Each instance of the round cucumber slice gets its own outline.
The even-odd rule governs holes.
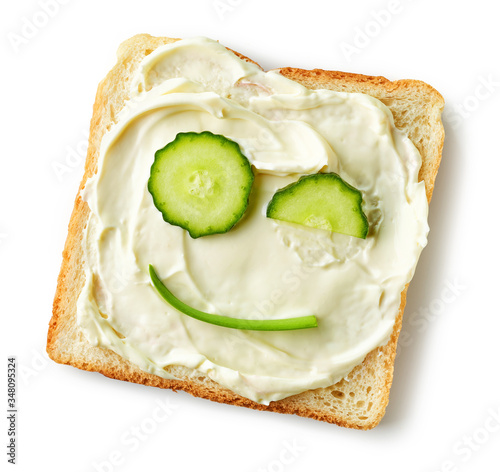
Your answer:
[[[248,205],[249,196],[254,178],[250,163],[241,152],[239,145],[223,136],[205,131],[201,133],[190,132],[178,134],[174,140],[155,153],[155,158],[148,183],[148,189],[152,196],[155,206],[162,214],[165,221],[173,225],[179,226],[187,230],[192,238],[227,232],[240,220]]]
[[[368,221],[361,208],[362,198],[361,192],[347,183],[338,175],[334,173],[321,173],[302,177],[297,181],[276,192],[267,208],[267,217],[279,220],[344,234],[365,239],[368,232]]]

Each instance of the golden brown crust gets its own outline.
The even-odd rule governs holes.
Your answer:
[[[345,379],[332,386],[313,390],[289,397],[266,406],[242,397],[219,385],[201,373],[183,367],[172,367],[167,370],[181,380],[169,380],[144,372],[112,351],[93,346],[88,343],[76,322],[76,301],[84,283],[84,261],[81,241],[89,216],[89,210],[85,202],[77,195],[69,226],[47,339],[47,352],[54,361],[90,371],[94,371],[115,379],[175,390],[183,390],[193,395],[219,402],[257,409],[298,415],[357,429],[370,429],[377,425],[383,416],[388,402],[398,337],[401,327],[407,288],[402,292],[400,308],[389,343],[371,352]],[[382,77],[374,77],[331,71],[281,68],[281,74],[311,88],[325,88],[341,91],[366,93],[380,99],[390,107],[394,114],[396,125],[407,132],[423,156],[423,164],[419,179],[425,181],[428,200],[430,201],[440,159],[444,136],[440,116],[444,100],[433,88],[423,82],[408,80],[392,82]],[[124,42],[118,50],[118,62],[98,87],[90,131],[89,145],[84,176],[80,186],[81,191],[89,177],[95,173],[100,142],[104,133],[115,121],[116,115],[128,98],[128,84],[134,70],[142,58],[160,45],[176,41],[170,38],[157,38],[147,35],[138,35]],[[430,131],[427,137],[419,128],[423,122]],[[413,114],[407,111],[412,105],[420,110]],[[235,52],[244,60],[251,60]]]

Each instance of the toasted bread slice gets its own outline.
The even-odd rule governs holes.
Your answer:
[[[388,344],[373,351],[343,380],[329,387],[312,390],[264,405],[252,401],[228,390],[197,371],[175,365],[167,370],[180,380],[170,380],[144,372],[112,351],[90,345],[76,321],[77,300],[84,284],[84,268],[86,263],[82,246],[82,236],[89,217],[89,206],[77,195],[69,227],[48,334],[47,352],[54,361],[90,371],[99,372],[109,377],[147,385],[185,391],[195,396],[250,408],[298,415],[357,429],[370,429],[378,424],[385,412],[392,380],[397,341],[401,326],[407,288],[401,293],[401,304],[392,335]],[[384,78],[330,71],[281,68],[279,73],[312,89],[323,88],[338,91],[365,93],[379,99],[391,109],[397,127],[407,133],[422,155],[423,162],[418,179],[425,181],[427,197],[430,201],[441,156],[444,134],[441,118],[444,101],[438,92],[423,82],[412,80],[390,81]],[[95,173],[101,140],[104,134],[116,121],[116,116],[127,100],[131,78],[141,60],[159,46],[177,40],[137,34],[119,47],[117,63],[98,87],[91,123],[88,153],[80,189],[84,187],[87,179]],[[249,59],[237,53],[240,58]]]

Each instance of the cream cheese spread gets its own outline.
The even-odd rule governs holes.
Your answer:
[[[264,404],[314,388],[332,385],[347,375],[373,349],[388,342],[399,307],[401,291],[410,280],[422,248],[426,245],[428,207],[423,182],[417,182],[422,158],[409,139],[395,128],[390,110],[379,101],[367,95],[308,89],[274,72],[263,72],[258,66],[242,60],[217,42],[204,38],[193,38],[160,47],[143,60],[131,83],[130,99],[118,116],[118,122],[102,137],[97,172],[87,183],[81,195],[92,210],[83,241],[86,261],[86,281],[77,303],[77,320],[89,342],[112,350],[149,373],[172,379],[167,366],[182,366],[194,369],[242,396]],[[146,187],[155,153],[182,132],[206,130],[222,135],[238,143],[254,168],[255,180],[248,209],[240,222],[228,233],[192,239],[185,230],[164,222]],[[274,193],[305,174],[334,171],[363,193],[363,208],[371,227],[366,240],[268,219],[265,210]],[[246,319],[275,319],[316,314],[319,328],[281,332],[244,331],[215,326],[187,317],[163,301],[151,285],[147,265],[152,264],[167,287],[188,305],[207,312]]]

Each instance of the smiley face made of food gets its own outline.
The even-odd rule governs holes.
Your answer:
[[[422,158],[409,139],[395,128],[391,113],[381,102],[366,95],[307,89],[275,72],[263,72],[258,66],[242,60],[215,41],[197,37],[162,46],[144,59],[131,85],[131,98],[101,143],[97,173],[87,182],[82,194],[92,212],[84,236],[87,280],[78,300],[77,320],[90,343],[108,348],[150,373],[172,379],[166,368],[177,365],[195,369],[242,396],[264,404],[313,388],[331,385],[346,376],[373,349],[388,342],[401,301],[401,291],[410,280],[428,232],[425,185],[417,179]]]

